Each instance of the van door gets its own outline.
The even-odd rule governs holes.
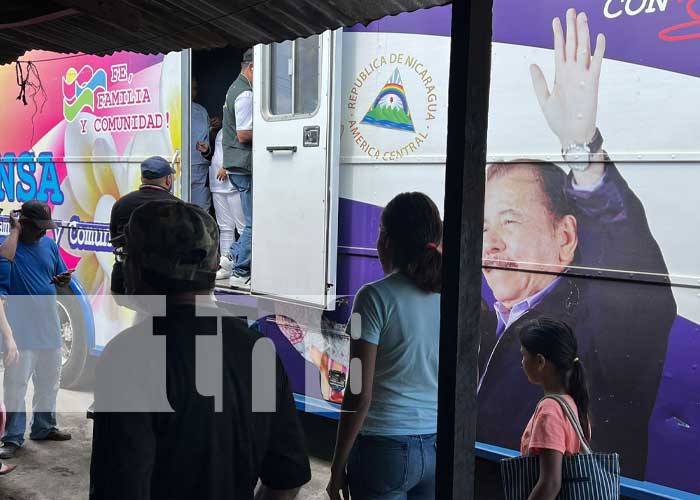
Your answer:
[[[337,241],[338,185],[340,118],[341,30],[296,40],[255,47],[253,169],[253,223],[251,292],[318,307],[334,309]]]

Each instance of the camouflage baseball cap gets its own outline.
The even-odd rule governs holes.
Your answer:
[[[160,201],[147,202],[134,210],[125,229],[127,255],[137,257],[142,267],[158,274],[177,280],[205,280],[210,279],[213,285],[218,265],[218,247],[219,233],[217,224],[211,216],[198,206],[177,200]]]

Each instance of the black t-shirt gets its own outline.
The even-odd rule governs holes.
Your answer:
[[[136,191],[127,194],[114,203],[110,217],[110,235],[112,239],[122,234],[124,226],[127,224],[134,210],[140,206],[150,201],[159,200],[175,200],[175,196],[165,189],[159,186],[143,185]],[[121,294],[125,293],[125,289],[123,271],[121,263],[115,262],[112,272],[111,281],[111,291],[116,294]]]
[[[122,332],[106,346],[97,368],[90,494],[90,500],[220,500],[252,500],[258,479],[271,489],[292,489],[309,482],[311,475],[301,428],[286,374],[280,361],[274,353],[264,362],[265,355],[253,357],[253,348],[260,339],[264,353],[266,339],[235,318],[222,317],[221,355],[202,356],[202,342],[214,342],[217,318],[195,317],[192,306],[180,306],[162,319],[148,320]],[[218,412],[213,397],[202,396],[199,392],[214,394],[199,386],[207,371],[220,374],[221,397]],[[274,401],[275,411],[253,412],[254,390],[256,399],[261,398]],[[261,364],[266,375],[260,377]]]

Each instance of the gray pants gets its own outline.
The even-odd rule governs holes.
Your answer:
[[[209,211],[211,204],[211,193],[206,184],[208,179],[209,171],[209,164],[193,164],[191,167],[191,198],[190,202],[199,206],[206,211]]]
[[[51,431],[56,428],[56,400],[58,392],[61,367],[61,349],[36,349],[34,350],[20,350],[18,360],[5,368],[3,385],[4,391],[4,400],[7,412],[7,420],[6,427],[2,440],[5,444],[13,443],[19,446],[23,444],[26,425],[26,417],[25,398],[30,377],[34,385],[33,414],[30,437],[34,439],[43,439]]]

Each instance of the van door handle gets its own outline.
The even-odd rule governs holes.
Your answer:
[[[266,148],[268,152],[273,153],[275,152],[288,151],[292,153],[296,153],[297,151],[297,146],[267,146]]]

